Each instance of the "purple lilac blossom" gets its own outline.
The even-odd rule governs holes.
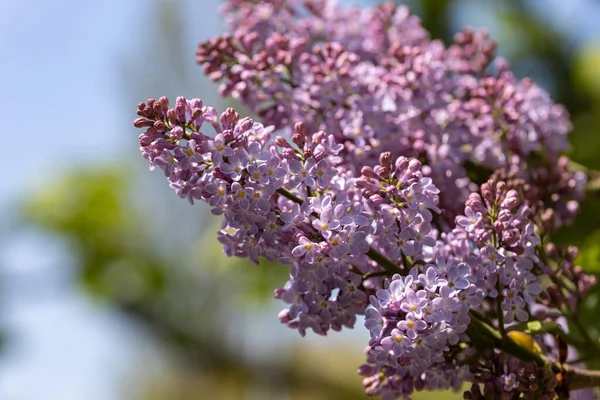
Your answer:
[[[200,44],[196,58],[213,81],[222,81],[221,93],[241,100],[262,122],[240,117],[232,107],[221,114],[198,99],[177,98],[172,109],[166,97],[139,104],[135,127],[146,129],[139,137],[141,153],[153,169],[159,167],[176,193],[190,202],[205,201],[223,220],[217,238],[228,256],[246,257],[258,265],[261,258],[289,267],[290,279],[273,294],[286,305],[277,318],[304,336],[308,330],[322,335],[354,326],[360,314],[371,337],[366,352],[366,363],[359,367],[366,393],[388,399],[409,398],[415,390],[458,389],[467,381],[475,384],[464,398],[505,398],[515,391],[527,398],[551,397],[558,384],[549,370],[490,348],[484,359],[472,357],[477,338],[468,335],[475,314],[502,330],[533,320],[557,321],[563,309],[574,313],[596,280],[574,264],[577,248],[562,248],[543,238],[574,218],[584,191],[586,174],[570,169],[567,135],[571,128],[567,112],[529,79],[516,80],[506,61],[495,57],[495,44],[484,31],[463,30],[449,47],[433,39],[406,7],[386,3],[372,9],[344,8],[325,0],[227,0],[224,9],[233,32]],[[554,360],[562,357],[538,335],[533,339]],[[480,187],[470,176],[473,170],[490,171]]]
[[[213,80],[222,81],[221,94],[236,97],[260,116],[264,122],[289,131],[293,122],[303,120],[310,131],[324,130],[335,134],[332,139],[344,148],[342,154],[348,168],[374,165],[382,149],[400,155],[421,158],[424,162],[424,174],[435,179],[444,213],[443,217],[450,225],[461,210],[460,206],[477,187],[467,174],[473,165],[512,175],[540,189],[529,193],[529,205],[541,207],[540,212],[552,212],[550,227],[552,231],[574,217],[583,194],[584,174],[567,170],[568,158],[561,154],[568,149],[567,135],[571,127],[566,111],[562,106],[554,104],[547,93],[528,79],[519,80],[512,74],[506,61],[495,57],[496,45],[484,31],[464,30],[456,35],[452,44],[446,47],[439,40],[434,40],[405,6],[397,6],[389,2],[370,9],[345,8],[327,0],[280,0],[267,2],[228,0],[223,8],[233,33],[199,44],[197,60]],[[550,196],[552,201],[537,202]]]

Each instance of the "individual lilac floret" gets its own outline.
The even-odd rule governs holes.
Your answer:
[[[509,392],[513,390],[518,388],[519,384],[519,383],[514,373],[510,373],[510,374],[504,376],[503,382],[504,384],[504,390]]]

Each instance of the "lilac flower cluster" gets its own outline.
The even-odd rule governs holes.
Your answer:
[[[547,206],[540,211],[555,210],[555,227],[573,218],[586,176],[559,167],[557,162],[560,152],[569,148],[566,136],[571,127],[564,107],[553,104],[546,92],[529,80],[517,81],[505,60],[498,60],[492,67],[496,45],[482,32],[466,30],[457,34],[452,45],[446,48],[440,41],[430,39],[428,33],[406,7],[386,3],[373,9],[346,9],[324,0],[287,0],[274,2],[229,0],[224,7],[234,33],[199,44],[197,60],[213,80],[222,80],[221,93],[238,98],[267,123],[283,130],[297,120],[311,121],[307,128],[312,131],[324,130],[335,135],[336,140],[344,145],[344,156],[350,166],[374,165],[382,148],[397,155],[417,157],[425,162],[424,174],[434,178],[441,191],[441,204],[449,227],[460,210],[460,205],[476,187],[468,174],[476,166],[493,170],[519,171],[519,177],[540,187],[545,183],[573,182],[558,190],[540,193],[530,200]],[[534,159],[533,154],[544,154],[544,159]]]
[[[368,395],[381,394],[383,399],[394,399],[401,396],[408,397],[414,390],[459,389],[464,381],[472,380],[472,376],[468,366],[460,366],[457,361],[449,358],[449,347],[455,348],[458,343],[466,339],[465,332],[470,321],[468,313],[471,307],[480,305],[483,294],[472,282],[468,267],[463,264],[453,265],[444,271],[434,264],[428,264],[423,274],[415,266],[405,278],[395,274],[387,287],[376,292],[376,296],[371,296],[371,307],[367,309],[365,325],[371,334],[366,364],[359,369],[360,374],[367,377],[362,381]]]
[[[542,356],[514,342],[507,331],[529,329],[528,322],[556,324],[561,318],[576,322],[577,310],[595,280],[575,265],[576,248],[562,249],[549,241],[549,235],[576,215],[584,190],[585,174],[573,170],[566,155],[570,125],[566,111],[529,80],[517,81],[504,60],[495,60],[495,45],[484,32],[464,30],[449,47],[431,38],[406,8],[387,3],[371,10],[345,9],[325,0],[227,0],[225,10],[234,32],[200,44],[196,57],[211,79],[222,81],[221,92],[239,99],[263,122],[241,117],[231,107],[221,114],[198,99],[178,98],[171,109],[167,98],[140,103],[134,125],[145,130],[139,137],[142,154],[152,169],[159,167],[177,194],[191,203],[203,200],[223,221],[217,236],[227,255],[248,258],[257,264],[263,258],[289,267],[290,278],[274,295],[286,305],[279,315],[280,322],[304,335],[310,330],[319,334],[353,327],[361,314],[370,333],[366,363],[359,368],[366,392],[386,399],[407,398],[416,390],[459,389],[466,380],[475,384],[466,398],[550,397],[569,388],[554,378],[567,356],[550,348],[548,331],[532,333],[531,342],[546,353]]]
[[[473,193],[466,202],[465,214],[456,218],[457,226],[448,236],[448,240],[456,242],[464,241],[462,248],[467,250],[462,256],[465,261],[471,265],[472,273],[477,280],[477,285],[485,290],[488,296],[492,298],[499,297],[502,311],[498,317],[503,318],[504,323],[524,322],[530,319],[526,307],[542,289],[533,270],[535,264],[539,263],[536,246],[540,244],[540,239],[536,236],[534,223],[530,222],[530,208],[520,200],[516,190],[509,190],[505,182],[491,180],[481,186],[481,194]],[[459,245],[455,242],[454,249],[460,249]],[[461,253],[455,251],[456,256]]]
[[[242,120],[232,108],[218,116],[213,108],[204,106],[199,99],[188,100],[180,96],[171,110],[167,98],[139,104],[136,126],[149,128],[140,136],[142,155],[149,160],[151,168],[160,167],[178,195],[192,202],[199,199],[209,203],[213,214],[223,216],[222,230],[217,234],[226,255],[248,258],[257,264],[260,257],[290,266],[290,281],[274,295],[289,305],[279,316],[282,322],[304,334],[307,328],[324,335],[329,329],[339,330],[344,326],[353,327],[357,314],[363,314],[368,300],[363,286],[372,286],[382,278],[363,279],[364,275],[382,273],[382,267],[365,255],[383,252],[396,261],[391,267],[399,271],[407,266],[400,255],[419,259],[424,247],[435,245],[431,211],[437,211],[438,191],[429,178],[422,176],[419,162],[402,157],[395,161],[394,184],[386,189],[386,195],[393,204],[384,204],[384,199],[370,191],[366,179],[358,186],[351,170],[345,172],[339,155],[342,149],[332,136],[321,131],[310,135],[303,123],[297,123],[291,143],[281,136],[269,143],[271,129],[246,118]],[[210,125],[215,132],[214,138],[202,132],[204,125]],[[390,153],[383,153],[382,160],[391,165]]]
[[[405,278],[395,274],[389,285],[370,298],[371,307],[366,310],[366,326],[372,335],[366,364],[358,371],[366,377],[363,383],[368,394],[380,394],[385,398],[407,397],[415,390],[458,389],[464,380],[473,380],[472,373],[480,373],[480,368],[466,368],[458,363],[458,359],[446,357],[450,353],[457,355],[461,353],[458,343],[470,341],[466,333],[471,319],[469,312],[473,309],[492,309],[487,313],[498,317],[500,326],[529,320],[528,305],[543,291],[533,271],[534,263],[538,263],[536,245],[540,242],[529,219],[529,207],[523,203],[515,190],[508,190],[505,183],[491,180],[481,186],[481,194],[473,193],[466,202],[465,215],[457,216],[455,229],[442,235],[439,241],[433,241],[430,252],[422,252],[422,264],[413,268]]]

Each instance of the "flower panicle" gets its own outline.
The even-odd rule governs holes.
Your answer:
[[[566,110],[529,79],[517,80],[506,61],[496,56],[497,44],[482,30],[466,29],[456,34],[450,46],[433,39],[406,7],[386,3],[371,9],[345,8],[327,0],[227,0],[223,8],[232,32],[199,44],[196,60],[212,80],[221,82],[220,93],[240,100],[258,119],[244,118],[231,107],[220,113],[200,100],[178,97],[173,105],[165,96],[139,104],[134,126],[144,131],[139,135],[140,151],[152,169],[160,169],[176,194],[192,203],[203,202],[223,220],[217,237],[226,255],[249,258],[256,265],[262,258],[289,267],[290,277],[273,295],[286,305],[277,318],[304,336],[309,330],[322,335],[354,326],[362,314],[370,335],[365,362],[359,369],[366,393],[388,399],[409,398],[415,390],[458,389],[466,382],[474,383],[464,398],[510,398],[518,393],[527,398],[550,398],[569,389],[561,374],[575,380],[579,375],[564,366],[566,333],[560,328],[564,317],[581,327],[577,312],[595,280],[575,264],[576,247],[561,248],[550,241],[550,235],[575,217],[584,193],[586,174],[572,169],[566,153],[571,125]],[[512,339],[516,329],[526,329],[534,350],[524,349]],[[583,344],[600,355],[599,345],[583,333]],[[590,385],[592,373],[577,381],[573,386]]]

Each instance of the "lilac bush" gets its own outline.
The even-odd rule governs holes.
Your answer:
[[[139,104],[135,126],[145,130],[140,136],[141,153],[152,169],[159,167],[176,193],[190,202],[205,201],[223,221],[217,236],[226,255],[248,258],[258,265],[261,258],[289,267],[289,280],[274,294],[285,306],[278,316],[282,323],[304,335],[309,331],[322,335],[354,326],[361,315],[370,334],[365,363],[358,368],[366,393],[388,399],[409,398],[414,391],[471,387],[464,398],[559,398],[576,389],[600,385],[599,373],[567,365],[567,357],[578,348],[600,354],[600,344],[588,336],[582,340],[569,335],[566,322],[577,321],[577,309],[595,280],[574,263],[578,251],[571,247],[563,249],[551,242],[551,234],[574,218],[584,193],[586,175],[573,169],[566,154],[570,124],[566,110],[528,79],[516,80],[506,61],[495,57],[496,44],[482,31],[466,30],[457,34],[450,47],[432,38],[406,8],[387,3],[373,9],[342,8],[326,0],[229,0],[223,9],[233,32],[198,45],[197,59],[211,79],[222,82],[220,92],[240,100],[257,118],[243,118],[231,107],[221,114],[198,99],[177,98],[174,105],[165,97]]]

